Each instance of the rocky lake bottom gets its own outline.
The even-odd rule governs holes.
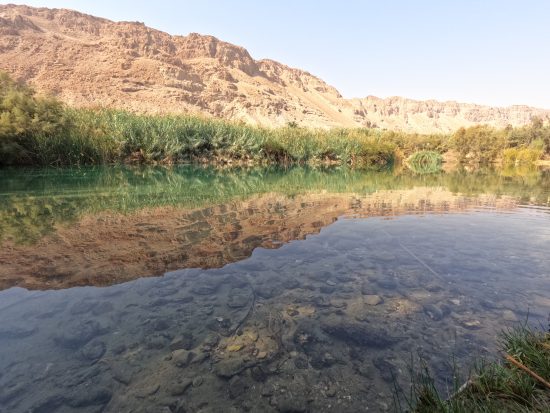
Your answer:
[[[379,188],[366,194],[355,190],[336,194],[315,190],[305,194],[272,192],[196,207],[162,206],[161,210],[96,213],[90,225],[88,216],[51,224],[54,229],[30,242],[16,242],[14,235],[5,235],[0,261],[4,288],[0,293],[0,412],[326,412],[393,411],[396,407],[396,388],[408,389],[412,370],[422,359],[430,369],[439,387],[451,389],[455,364],[465,377],[478,357],[495,357],[498,331],[522,322],[545,326],[550,313],[550,208],[539,201],[530,203],[514,194],[495,194],[495,190],[468,196],[423,182],[411,188]],[[86,236],[109,216],[108,227],[135,225],[102,251]],[[169,220],[175,214],[180,222]]]

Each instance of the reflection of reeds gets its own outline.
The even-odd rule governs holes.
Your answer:
[[[437,152],[433,151],[424,150],[416,152],[410,156],[407,160],[407,164],[410,169],[414,172],[418,174],[425,174],[436,173],[441,170],[442,158],[441,154]]]
[[[476,196],[480,194],[497,194],[517,197],[519,202],[547,205],[550,171],[536,171],[527,177],[513,174],[510,169],[500,172],[492,170],[481,170],[471,173],[460,171],[443,174],[415,175],[409,173],[393,174],[391,170],[380,172],[368,172],[345,168],[316,168],[304,167],[282,168],[273,167],[241,168],[219,170],[211,167],[188,166],[173,167],[89,167],[74,169],[54,169],[26,170],[23,175],[17,168],[0,170],[2,189],[0,196],[0,239],[11,236],[20,241],[33,241],[55,230],[56,225],[73,222],[83,215],[109,211],[126,213],[145,208],[172,206],[184,208],[202,208],[272,192],[291,196],[311,192],[370,194],[382,190],[400,190],[418,187],[444,187],[450,191],[468,196]]]

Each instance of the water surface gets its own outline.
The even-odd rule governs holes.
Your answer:
[[[0,411],[20,412],[170,411],[174,412],[279,411],[341,412],[391,410],[395,385],[407,386],[411,357],[425,359],[441,387],[451,376],[453,359],[466,371],[476,357],[493,355],[498,331],[528,318],[531,323],[545,322],[550,310],[550,175],[542,170],[519,174],[489,171],[448,173],[420,176],[394,171],[372,173],[344,170],[288,169],[218,170],[185,166],[176,168],[97,168],[53,170],[0,170]]]

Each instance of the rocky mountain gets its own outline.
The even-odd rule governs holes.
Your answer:
[[[38,91],[53,94],[69,104],[81,107],[100,106],[122,108],[137,112],[158,113],[197,113],[268,126],[279,126],[292,122],[311,127],[374,127],[415,132],[434,132],[451,131],[459,127],[485,123],[500,127],[526,124],[534,116],[550,117],[550,111],[521,106],[498,108],[452,102],[418,101],[397,97],[382,99],[370,96],[363,99],[344,99],[336,89],[308,72],[292,68],[271,60],[254,60],[244,48],[221,41],[214,37],[193,33],[186,36],[173,36],[136,22],[115,22],[65,9],[34,8],[26,6],[0,5],[0,68],[29,83]]]

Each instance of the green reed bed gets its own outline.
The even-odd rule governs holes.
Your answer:
[[[0,166],[13,165],[83,165],[113,163],[162,163],[167,164],[185,162],[255,164],[267,163],[290,164],[309,164],[330,163],[363,167],[378,167],[393,163],[396,156],[396,144],[384,141],[367,130],[315,130],[292,126],[275,129],[262,128],[239,123],[188,115],[147,115],[107,109],[77,109],[66,107],[55,99],[37,96],[32,89],[11,79],[7,74],[0,72]]]
[[[168,115],[160,116],[131,114],[127,112],[111,110],[101,110],[67,109],[64,115],[64,123],[52,133],[41,132],[12,137],[13,147],[6,149],[0,159],[3,164],[71,165],[82,164],[120,163],[174,163],[185,162],[244,163],[315,164],[326,163],[366,167],[390,165],[395,159],[396,146],[365,133],[352,139],[346,131],[311,130],[302,128],[289,128],[269,129],[218,120],[185,115]]]
[[[534,330],[525,325],[502,332],[499,343],[502,356],[500,360],[492,361],[483,360],[478,363],[471,376],[462,386],[456,379],[453,393],[449,396],[443,395],[436,387],[429,371],[425,366],[417,374],[411,387],[410,395],[406,400],[407,407],[401,410],[422,413],[439,412],[443,413],[508,412],[550,412],[550,333]]]
[[[423,135],[369,128],[341,129],[317,129],[301,128],[295,123],[276,129],[258,127],[240,123],[188,115],[142,115],[110,109],[76,109],[67,107],[53,98],[37,96],[32,89],[11,79],[6,73],[0,72],[0,166],[13,165],[83,165],[113,163],[169,163],[190,162],[232,164],[327,164],[346,165],[361,168],[380,168],[419,151],[441,154],[449,150],[456,152],[458,159],[468,163],[489,163],[499,159],[512,159],[520,163],[550,156],[550,126],[535,118],[529,126],[498,130],[483,125],[459,130],[452,134],[435,134]]]

